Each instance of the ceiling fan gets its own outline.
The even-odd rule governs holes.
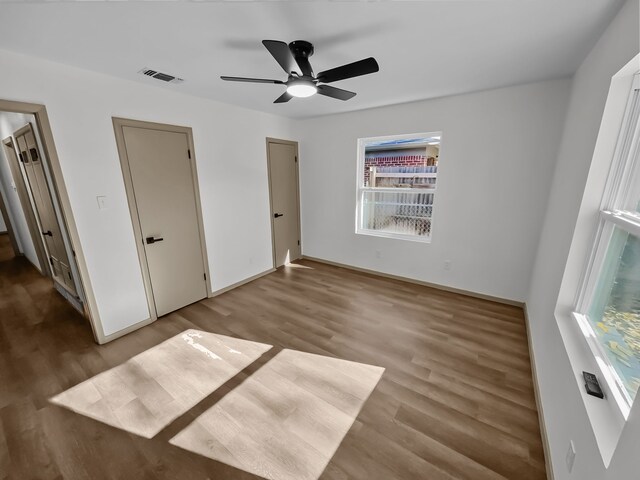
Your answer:
[[[354,97],[356,93],[324,84],[378,72],[380,67],[373,57],[368,58],[321,72],[315,75],[308,59],[314,54],[314,46],[309,42],[301,40],[294,41],[289,44],[281,41],[269,40],[262,40],[263,44],[288,75],[287,81],[252,78],[221,76],[222,80],[229,81],[286,85],[287,89],[274,103],[286,103],[294,97],[308,97],[317,93],[326,96],[345,101]]]

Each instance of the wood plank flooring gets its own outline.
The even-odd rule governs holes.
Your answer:
[[[0,235],[0,479],[259,479],[255,475],[171,445],[169,441],[285,348],[385,367],[384,374],[321,477],[326,480],[393,479],[543,480],[546,476],[531,376],[525,328],[521,309],[304,260],[212,299],[207,299],[170,314],[151,325],[104,346],[95,345],[88,324],[24,258],[11,258],[9,238]],[[273,345],[263,356],[149,440],[52,404],[48,399],[191,328]]]
[[[384,368],[288,349],[281,351],[266,364],[171,440],[171,444],[259,475],[270,480],[317,480],[323,472],[384,372]]]
[[[50,399],[53,403],[113,426],[150,439],[204,399],[270,349],[269,345],[201,331],[190,329],[167,340],[158,345],[139,354],[128,361],[75,386]]]

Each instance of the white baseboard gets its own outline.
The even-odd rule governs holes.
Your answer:
[[[111,334],[110,334],[98,339],[98,344],[104,344],[112,341],[134,331],[153,323],[156,319],[152,318],[148,318],[130,326]],[[263,276],[276,271],[272,268],[265,271],[219,290],[208,294],[208,298],[216,296],[243,285]]]
[[[319,258],[303,255],[303,259],[348,269],[360,272],[410,283],[429,287],[440,290],[472,297],[517,307],[524,308],[524,303],[519,301],[483,294],[475,292],[423,281],[407,277],[384,273],[374,270],[354,266]]]
[[[552,466],[550,447],[547,434],[543,408],[540,395],[537,372],[534,353],[532,343],[528,312],[526,302],[523,307],[524,313],[529,352],[536,405],[537,407],[539,421],[539,425],[543,447],[547,477],[548,480],[554,480],[554,472]]]
[[[262,272],[240,281],[228,286],[218,290],[209,293],[208,298],[217,296],[248,283],[262,277],[275,271],[276,271],[275,267],[269,269]]]
[[[78,312],[84,316],[84,310],[82,302],[74,294],[70,292],[68,288],[67,288],[55,279],[53,279],[54,288],[75,308]]]
[[[127,334],[139,329],[152,323],[157,319],[152,318],[148,318],[123,329],[108,335],[106,335],[102,338],[99,339],[98,344],[104,344],[110,342]]]

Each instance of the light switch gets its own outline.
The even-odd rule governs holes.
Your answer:
[[[105,210],[107,207],[107,197],[105,196],[96,196],[99,210]]]

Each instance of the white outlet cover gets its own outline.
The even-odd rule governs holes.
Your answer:
[[[576,453],[575,448],[573,441],[570,441],[568,450],[567,451],[565,461],[566,459],[566,465],[569,473],[571,473],[574,465]]]
[[[107,200],[106,196],[98,196],[96,197],[97,201],[99,210],[105,210],[107,207]]]

